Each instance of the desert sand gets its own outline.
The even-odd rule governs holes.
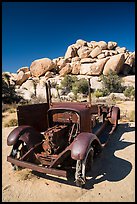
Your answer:
[[[116,131],[112,136],[108,144],[104,149],[100,156],[95,159],[93,165],[91,172],[90,171],[87,178],[87,182],[84,188],[80,188],[75,185],[73,178],[69,180],[65,178],[42,174],[34,172],[28,169],[23,169],[19,171],[14,171],[11,166],[11,164],[7,161],[7,157],[10,153],[11,149],[6,143],[8,134],[16,127],[8,127],[2,129],[2,202],[45,202],[64,202],[68,201],[73,202],[126,202],[135,202],[135,123],[120,122],[120,123]]]

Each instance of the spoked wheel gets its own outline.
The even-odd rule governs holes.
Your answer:
[[[20,160],[20,159],[28,150],[26,143],[22,141],[19,141],[13,148],[11,152],[11,156],[16,159],[19,160]],[[14,164],[12,164],[14,170],[20,170],[23,168]]]
[[[85,160],[77,160],[76,167],[75,177],[75,181],[77,186],[82,187],[85,185],[86,181],[86,174],[91,168],[93,161],[94,151],[93,147],[90,147],[84,159]]]

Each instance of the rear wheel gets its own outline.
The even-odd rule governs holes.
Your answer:
[[[76,165],[75,180],[77,186],[82,187],[85,185],[86,181],[86,173],[91,169],[93,162],[94,150],[92,146],[91,146],[88,151],[84,159],[82,160],[77,160]]]

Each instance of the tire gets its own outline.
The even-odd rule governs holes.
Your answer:
[[[15,145],[14,146],[11,152],[11,157],[13,157],[15,159],[19,160],[28,150],[27,145],[22,141],[17,141],[19,142]],[[13,170],[20,170],[24,168],[22,167],[21,167],[11,163],[11,164],[13,168]]]
[[[76,164],[76,168],[75,177],[76,186],[81,187],[83,187],[85,185],[86,181],[86,173],[91,169],[93,162],[94,150],[92,146],[91,146],[88,151],[84,159],[82,160],[77,160]]]

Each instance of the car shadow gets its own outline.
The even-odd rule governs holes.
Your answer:
[[[104,148],[102,152],[99,156],[95,158],[93,162],[93,166],[91,171],[87,173],[87,181],[84,187],[82,187],[86,189],[90,189],[94,188],[94,185],[104,181],[106,180],[112,182],[110,181],[115,182],[119,181],[123,179],[131,172],[132,168],[132,164],[128,161],[118,157],[114,155],[117,150],[121,150],[131,145],[136,144],[133,142],[128,142],[121,139],[122,135],[126,132],[128,132],[135,131],[135,127],[130,127],[128,123],[122,123],[120,124],[119,124],[115,132],[112,134],[108,143]],[[70,174],[68,179],[63,179],[59,177],[55,177],[45,174],[33,171],[31,172],[34,174],[40,177],[54,181],[62,183],[69,185],[76,186],[75,182],[74,181],[74,174]]]
[[[93,178],[87,180],[85,187],[86,189],[90,189],[95,187],[93,186],[98,183],[102,182],[106,180],[111,182],[115,182],[119,181],[123,179],[130,173],[132,169],[132,165],[131,162],[116,156],[115,153],[117,150],[121,150],[124,149],[129,146],[135,144],[134,142],[129,142],[125,141],[122,139],[121,138],[124,133],[127,132],[135,131],[135,127],[130,127],[128,123],[121,123],[123,124],[119,124],[116,130],[111,136],[109,142],[108,142],[106,147],[103,150],[100,156],[95,159],[94,160],[93,166],[91,171],[86,175]]]

